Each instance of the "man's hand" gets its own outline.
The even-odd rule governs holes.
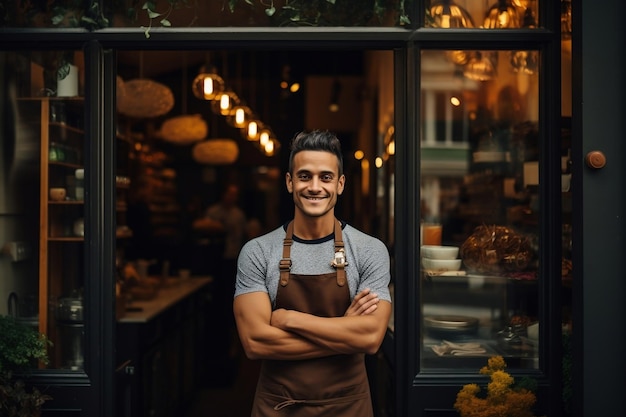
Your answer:
[[[370,292],[372,291],[368,288],[358,293],[352,301],[351,305],[349,306],[344,315],[345,317],[371,314],[373,312],[377,309],[379,301],[377,294]]]

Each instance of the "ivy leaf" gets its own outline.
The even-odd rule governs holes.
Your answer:
[[[273,6],[270,7],[266,9],[265,10],[266,15],[270,17],[274,15],[276,11],[275,7]]]
[[[404,14],[402,14],[399,19],[401,25],[410,25],[410,23],[411,23],[409,18],[408,15]]]
[[[63,62],[63,64],[58,68],[57,73],[57,78],[58,80],[62,80],[66,78],[69,75],[70,71],[70,64],[67,62]]]
[[[141,30],[142,28],[144,31],[145,38],[148,39],[150,38],[150,27],[147,27],[141,26]]]
[[[246,3],[250,5],[254,5],[253,1],[251,0],[245,0]]]
[[[171,22],[167,19],[163,18],[160,22],[161,25],[167,27],[171,27]]]
[[[158,13],[153,11],[149,9],[147,9],[147,12],[150,19],[154,19],[162,15],[160,14],[162,13]]]
[[[336,1],[337,0],[325,0],[329,3],[335,5]]]
[[[63,14],[59,14],[59,15],[52,16],[51,20],[53,25],[58,25],[63,22],[64,18],[64,16]]]

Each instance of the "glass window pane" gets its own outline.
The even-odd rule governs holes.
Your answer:
[[[495,0],[487,1],[463,0],[430,0],[426,9],[425,26],[444,29],[454,28],[514,29],[519,28],[531,29],[538,27],[538,6],[539,0]]]
[[[476,368],[484,365],[486,357],[498,354],[505,357],[510,367],[537,368],[538,339],[534,331],[539,315],[538,294],[539,188],[538,103],[538,51],[426,51],[422,52],[421,83],[421,240],[422,368]]]
[[[16,296],[18,308],[10,312],[47,336],[53,343],[49,350],[50,367],[82,371],[84,327],[83,315],[84,261],[84,156],[83,152],[84,132],[83,73],[84,63],[82,54],[74,51],[42,51],[38,52],[2,53],[3,93],[2,101],[6,106],[0,119],[3,135],[3,145],[0,151],[0,241],[10,243],[15,249],[10,262],[0,263],[1,295],[6,290]]]

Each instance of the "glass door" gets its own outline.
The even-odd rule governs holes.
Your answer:
[[[421,54],[420,206],[421,210],[420,237],[421,341],[421,369],[448,368],[480,369],[492,355],[502,355],[511,367],[538,369],[538,358],[540,311],[538,282],[542,279],[539,268],[541,246],[540,223],[539,161],[542,153],[539,143],[539,51],[483,50],[423,50]],[[532,59],[534,66],[521,71],[515,64],[521,54]]]

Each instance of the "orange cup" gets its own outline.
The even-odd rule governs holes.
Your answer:
[[[435,245],[439,246],[442,245],[442,224],[422,224],[422,245]]]

